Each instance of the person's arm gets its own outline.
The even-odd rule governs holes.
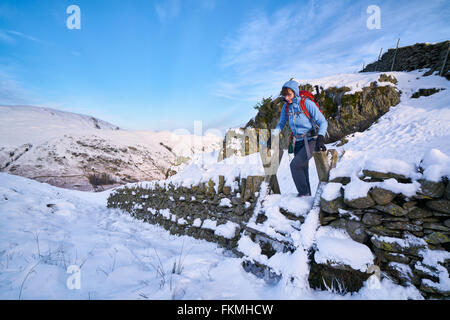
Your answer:
[[[309,100],[311,99],[306,99],[305,102],[305,106],[312,119],[316,122],[319,127],[318,131],[318,135],[323,135],[321,136],[325,137],[327,131],[328,123],[324,116],[320,111],[313,101]]]

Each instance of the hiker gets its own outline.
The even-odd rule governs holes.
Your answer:
[[[290,168],[293,179],[298,192],[298,197],[311,196],[311,192],[308,168],[309,161],[314,151],[325,151],[324,138],[326,134],[328,123],[324,116],[314,101],[304,96],[300,97],[299,85],[296,81],[291,79],[283,85],[280,94],[285,102],[282,108],[279,122],[274,130],[273,134],[278,135],[284,127],[287,120],[289,119],[289,125],[291,129],[293,137],[295,138],[294,157],[290,164]],[[309,116],[302,110],[301,102],[304,98],[304,106]],[[270,148],[270,137],[266,145]],[[308,143],[304,144],[307,139]]]

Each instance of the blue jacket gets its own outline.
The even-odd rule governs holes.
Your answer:
[[[314,102],[307,98],[305,101],[305,106],[311,117],[311,120],[304,114],[299,104],[300,102],[298,82],[292,80],[285,83],[282,87],[287,87],[293,90],[295,94],[291,104],[288,104],[289,115],[286,114],[286,103],[282,106],[280,118],[279,122],[275,128],[281,131],[284,127],[288,118],[289,120],[289,125],[295,136],[298,136],[304,134],[313,128],[312,118],[316,122],[319,127],[318,134],[325,137],[328,125],[327,121]]]

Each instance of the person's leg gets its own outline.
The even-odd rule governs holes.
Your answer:
[[[309,160],[312,156],[315,149],[315,138],[309,142],[310,152],[310,158],[307,157],[307,153],[303,141],[297,141],[295,146],[294,153],[295,155],[293,159],[290,164],[291,173],[299,195],[311,195],[311,191],[309,179]]]
[[[309,195],[311,195],[310,181],[309,176],[309,161],[306,161],[306,165],[304,167],[304,174],[306,177],[307,188],[306,188],[308,196]]]

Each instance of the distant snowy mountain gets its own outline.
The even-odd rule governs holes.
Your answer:
[[[212,135],[199,136],[189,135],[176,135],[171,132],[137,131],[123,130],[116,126],[90,116],[40,107],[24,106],[0,106],[0,170],[22,176],[31,178],[57,186],[82,190],[92,190],[99,183],[110,185],[120,184],[133,181],[158,179],[165,178],[169,170],[176,172],[176,165],[185,161],[194,153],[211,151],[220,147],[222,138]]]

